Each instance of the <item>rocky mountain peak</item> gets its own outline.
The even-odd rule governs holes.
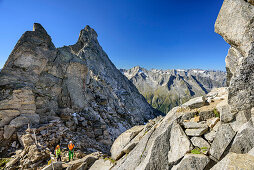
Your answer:
[[[11,142],[17,140],[17,132],[23,133],[28,124],[32,127],[45,127],[52,122],[58,122],[59,127],[54,130],[51,139],[41,137],[40,142],[50,148],[57,143],[66,143],[69,139],[79,143],[79,148],[87,152],[98,150],[99,151],[109,152],[109,148],[115,138],[124,131],[134,125],[143,124],[148,120],[160,114],[150,106],[132,83],[124,76],[120,72],[109,59],[99,44],[96,31],[88,26],[81,30],[80,36],[76,44],[59,48],[55,48],[51,38],[40,24],[35,23],[32,31],[28,31],[24,33],[13,50],[0,74],[0,139],[5,145],[0,144],[0,147],[5,147],[0,152],[6,153]],[[68,131],[68,137],[63,137],[64,133],[59,131]]]
[[[40,32],[44,34],[48,34],[47,33],[46,31],[40,23],[34,23],[33,26],[33,31]]]
[[[85,28],[80,31],[80,34],[78,40],[77,44],[78,43],[80,42],[84,44],[90,42],[97,43],[97,38],[98,36],[95,30],[93,29],[92,29],[88,24]]]

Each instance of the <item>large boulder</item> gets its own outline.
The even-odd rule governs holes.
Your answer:
[[[192,137],[191,140],[192,144],[196,147],[201,148],[205,148],[204,151],[205,149],[204,153],[206,154],[209,150],[210,148],[210,144],[205,140],[201,137]]]
[[[180,108],[176,107],[170,111],[164,119],[160,121],[153,125],[151,129],[146,132],[141,138],[138,144],[127,154],[117,161],[116,165],[112,167],[112,170],[123,169],[167,169],[171,167],[175,164],[179,162],[180,159],[184,157],[184,155],[188,152],[193,148],[188,138],[181,127],[176,120],[181,117],[184,113],[179,113],[176,111]]]
[[[111,148],[111,157],[116,160],[120,158],[123,155],[132,149],[133,148],[126,147],[129,143],[133,139],[141,132],[144,127],[144,125],[142,126],[135,126],[132,128],[121,134],[114,142]],[[137,143],[138,142],[134,142],[132,145],[128,145],[134,148]]]
[[[253,170],[254,168],[254,156],[249,155],[247,154],[243,154],[229,153],[218,163],[214,166],[213,166],[211,170],[224,170],[228,169],[247,170]]]
[[[208,125],[206,123],[202,123],[192,122],[188,121],[190,122],[184,122],[181,124],[185,127],[183,128],[190,129],[195,129],[204,128],[208,128]]]
[[[188,107],[192,109],[198,108],[204,106],[205,104],[205,97],[201,96],[202,97],[199,97],[191,99],[187,102],[182,105],[184,107]]]
[[[110,170],[113,165],[113,163],[109,160],[100,159],[96,161],[95,162],[89,169],[90,170]]]
[[[236,135],[233,141],[232,145],[230,149],[230,152],[239,153],[237,154],[243,153],[241,154],[248,153],[254,146],[254,127],[252,121],[248,121],[250,122],[245,123],[240,129]]]
[[[200,154],[186,154],[179,164],[178,164],[171,169],[174,170],[201,170],[205,169],[206,165],[208,164],[210,160],[207,156]]]
[[[235,132],[229,124],[222,124],[219,128],[214,139],[212,144],[211,145],[210,151],[211,157],[215,159],[216,161],[220,160],[221,157],[224,152],[234,137],[236,132]]]
[[[86,156],[80,159],[69,162],[65,164],[64,163],[64,167],[68,167],[65,169],[69,170],[84,169],[88,169],[93,165],[95,161],[99,159],[100,154],[96,152],[97,153],[93,153]]]
[[[188,136],[200,136],[207,132],[208,130],[208,126],[207,126],[203,128],[193,129],[186,129],[185,132]]]
[[[62,170],[63,169],[62,166],[62,162],[54,162],[49,165],[43,168],[42,170]]]
[[[219,103],[218,105],[217,103],[216,109],[219,111],[220,115],[220,120],[225,123],[231,122],[235,117],[234,118],[234,114],[232,114],[230,110],[230,106],[228,105],[227,100],[223,100],[225,101]]]
[[[168,153],[168,161],[170,165],[175,163],[180,159],[188,152],[193,148],[193,147],[190,141],[184,132],[179,124],[173,123],[173,125],[170,136],[170,149]]]

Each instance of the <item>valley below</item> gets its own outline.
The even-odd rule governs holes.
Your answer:
[[[188,101],[189,99],[200,96],[204,96],[214,88],[226,87],[226,72],[220,71],[214,71],[195,69],[191,69],[185,70],[181,69],[163,70],[154,69],[148,70],[137,66],[129,70],[121,69],[120,70],[137,88],[142,95],[146,98],[147,102],[157,109],[164,113],[168,113],[171,109],[184,103]]]

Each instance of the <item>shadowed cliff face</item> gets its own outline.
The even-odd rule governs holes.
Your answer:
[[[164,70],[166,71],[151,69],[153,70],[147,70],[138,66],[128,70],[121,69],[121,72],[136,86],[139,91],[153,107],[165,113],[166,113],[171,109],[184,103],[193,97],[202,96],[210,92],[212,88],[216,88],[226,86],[226,73],[222,71],[210,71],[194,69],[190,70],[178,70],[180,69],[172,70]]]
[[[91,148],[107,152],[114,138],[127,129],[137,124],[142,124],[148,120],[155,117],[158,113],[146,101],[131,82],[117,70],[99,44],[97,38],[97,34],[93,29],[88,26],[81,30],[79,38],[76,44],[60,48],[56,48],[52,42],[51,38],[40,24],[35,23],[33,30],[25,32],[17,43],[0,74],[0,131],[4,134],[0,139],[10,140],[17,129],[27,126],[27,124],[34,124],[38,126],[60,118],[62,123],[68,127],[70,134],[76,133],[75,136],[82,137],[75,139],[82,143],[81,148],[86,149]]]

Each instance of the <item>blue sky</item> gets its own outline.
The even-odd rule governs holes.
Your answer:
[[[115,65],[119,68],[130,68],[137,65],[150,69],[151,68],[165,69],[180,68],[186,69],[190,68],[211,69],[225,70],[225,58],[229,45],[218,35],[214,31],[214,24],[223,0],[126,0],[23,0],[0,0],[0,68],[3,66],[16,43],[22,34],[28,30],[32,30],[33,22],[38,22],[42,24],[52,38],[53,42],[56,47],[73,44],[77,41],[80,30],[89,25],[97,31],[99,41],[101,45]]]

